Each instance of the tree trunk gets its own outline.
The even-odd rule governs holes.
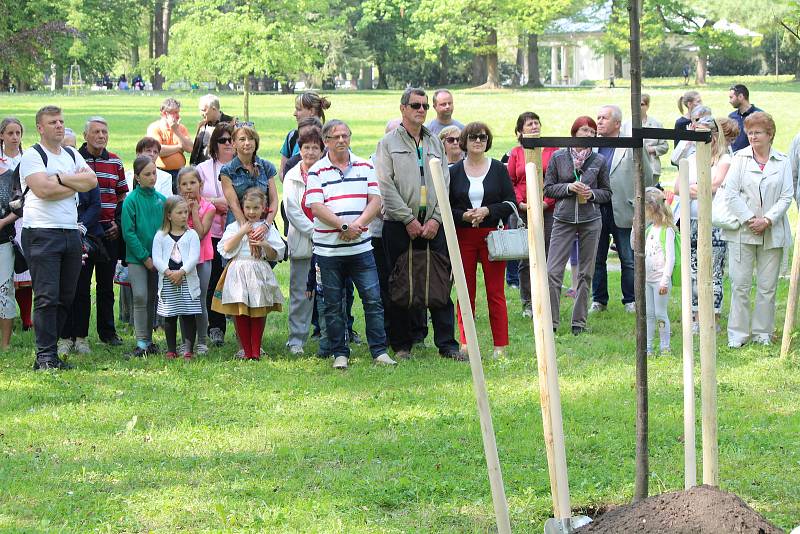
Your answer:
[[[448,85],[449,81],[449,50],[447,45],[443,45],[439,51],[439,61],[440,65],[439,78],[439,85],[444,86]]]
[[[538,53],[538,34],[529,34],[528,37],[527,49],[528,57],[528,74],[527,87],[543,87],[540,76]]]
[[[64,84],[64,67],[60,62],[56,64],[55,79],[55,88],[58,92],[58,90],[63,90]]]
[[[388,84],[387,79],[384,68],[385,63],[382,57],[376,57],[376,66],[378,70],[378,83],[377,88],[382,90],[388,89]]]
[[[161,24],[162,22],[163,55],[168,55],[169,49],[169,36],[171,24],[171,14],[174,0],[164,0]]]
[[[139,54],[139,50],[138,43],[131,45],[130,52],[131,71],[138,69],[139,61],[140,61]]]
[[[698,85],[706,85],[707,65],[707,56],[703,50],[698,50],[696,61],[696,72],[695,83]]]
[[[250,89],[249,91],[250,82],[249,75],[246,75],[243,80],[244,97],[243,102],[243,110],[244,122],[249,122],[249,101]]]
[[[633,149],[635,175],[634,176],[634,210],[633,229],[635,280],[636,334],[635,380],[636,388],[636,427],[634,503],[648,497],[649,458],[648,445],[649,425],[647,359],[646,351],[647,339],[646,327],[645,278],[645,256],[644,252],[645,230],[645,204],[644,200],[645,186],[643,172],[643,147]],[[641,125],[641,67],[640,26],[641,0],[629,0],[629,13],[630,37],[631,119],[633,125]]]
[[[472,85],[476,86],[481,84],[486,78],[486,60],[485,56],[481,56],[475,55],[472,60],[471,77]]]
[[[519,87],[522,83],[523,78],[525,78],[526,62],[526,49],[527,49],[525,36],[523,34],[518,36],[516,59],[516,71],[514,74],[512,81],[512,86]]]
[[[795,73],[794,80],[792,80],[796,82],[800,81],[800,61],[797,61],[795,69]]]
[[[497,43],[497,33],[496,29],[491,29],[488,35],[487,44],[491,48],[490,52],[486,55],[487,75],[484,88],[491,89],[500,88],[498,64]]]
[[[153,22],[153,59],[157,59],[164,55],[163,17],[164,4],[164,0],[156,0],[154,5]],[[153,89],[157,91],[162,90],[164,78],[161,74],[160,69],[155,68],[152,81]]]
[[[149,29],[148,52],[148,59],[154,59],[155,55],[154,45],[156,36],[155,37],[155,32],[154,15],[155,9],[149,12]]]
[[[364,90],[373,90],[373,67],[371,63],[362,67],[360,75],[362,80]]]

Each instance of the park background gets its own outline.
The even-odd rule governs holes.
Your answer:
[[[365,346],[356,347],[349,372],[333,373],[327,360],[290,357],[285,349],[286,313],[270,315],[263,343],[271,358],[255,365],[233,360],[234,341],[192,363],[125,359],[123,350],[109,350],[92,336],[93,355],[71,359],[77,368],[67,373],[32,373],[33,333],[15,332],[14,349],[0,357],[0,530],[15,532],[271,531],[294,532],[487,532],[493,529],[494,518],[468,366],[439,358],[430,340],[415,358],[392,369],[372,368]],[[353,128],[352,150],[360,156],[371,155],[388,119],[399,116],[399,91],[406,83],[453,86],[457,120],[485,120],[496,134],[491,156],[498,157],[516,144],[512,130],[518,113],[531,109],[541,115],[544,135],[564,136],[577,115],[594,115],[601,104],[616,103],[629,117],[630,99],[624,72],[626,1],[612,1],[605,38],[597,40],[598,54],[612,54],[617,88],[610,89],[605,75],[580,87],[511,87],[531,80],[529,44],[556,20],[599,2],[404,2],[400,1],[334,2],[69,1],[25,0],[0,25],[0,88],[19,92],[0,95],[0,116],[17,115],[25,126],[24,147],[35,141],[34,112],[46,103],[63,106],[67,125],[80,132],[87,117],[100,114],[110,122],[110,147],[130,168],[134,147],[167,95],[183,101],[183,121],[192,132],[198,97],[216,85],[225,112],[244,117],[245,94],[219,90],[227,82],[249,93],[249,115],[262,137],[260,155],[277,163],[282,139],[293,126],[293,95],[258,91],[266,86],[288,92],[299,83],[322,88],[333,103],[326,116],[346,120]],[[774,115],[778,128],[774,147],[784,152],[800,127],[797,41],[790,32],[800,19],[797,1],[722,1],[701,8],[678,0],[645,1],[645,72],[644,91],[652,95],[650,114],[669,127],[678,115],[676,100],[686,89],[697,89],[717,116],[729,114],[728,87],[743,82],[751,89],[751,101]],[[557,342],[573,507],[591,512],[631,500],[634,468],[634,319],[619,306],[619,274],[609,273],[610,311],[590,320],[590,334],[576,338],[562,331]],[[778,360],[776,346],[727,350],[723,333],[718,339],[720,487],[736,494],[787,531],[800,523],[800,373],[796,359]],[[484,364],[514,531],[537,532],[551,511],[531,322],[522,318],[518,294],[507,290],[511,343],[507,358]],[[683,488],[682,397],[678,291],[672,291],[673,356],[650,360],[650,494]],[[166,92],[92,91],[96,77],[139,73]],[[724,17],[762,36],[731,40],[705,23]],[[492,350],[482,285],[478,290],[477,323],[483,352]],[[679,70],[688,62],[704,71],[706,84],[685,86]],[[386,89],[363,91],[345,90],[369,76]],[[780,281],[777,322],[782,324],[788,282]],[[70,65],[80,64],[85,85],[69,84]],[[542,50],[538,80],[547,83],[549,58]],[[664,22],[684,15],[696,22],[670,29]],[[674,181],[674,171],[663,158],[665,185]],[[276,269],[287,295],[288,265]],[[571,313],[571,300],[562,300],[562,320]],[[363,332],[363,317],[356,303],[356,329]],[[780,76],[772,68],[776,41]],[[50,81],[65,87],[49,94]],[[499,45],[490,45],[493,26]]]

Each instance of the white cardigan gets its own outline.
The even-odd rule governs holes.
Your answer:
[[[176,243],[168,234],[160,230],[154,236],[152,252],[152,261],[159,274],[158,291],[160,296],[165,276],[164,272],[169,269],[169,261],[174,245],[177,244],[179,250],[182,257],[183,265],[180,269],[184,270],[190,293],[193,299],[199,298],[201,293],[199,278],[196,269],[200,256],[200,240],[195,230],[188,228]]]
[[[307,217],[301,206],[302,198],[305,192],[306,187],[302,180],[300,169],[301,162],[288,171],[284,178],[283,192],[284,196],[284,204],[287,218],[290,224],[288,231],[288,244],[290,258],[301,259],[312,258],[312,240],[314,228],[313,221]]]

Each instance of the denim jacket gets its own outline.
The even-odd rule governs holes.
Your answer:
[[[276,167],[269,161],[256,157],[255,162],[255,168],[259,171],[256,176],[251,175],[243,165],[236,155],[231,161],[223,166],[220,170],[220,176],[224,175],[228,176],[240,202],[246,190],[253,187],[257,187],[263,191],[269,197],[269,180],[273,179],[277,173]],[[227,224],[230,224],[234,219],[232,211],[228,211]],[[267,203],[269,203],[270,198],[267,198]]]

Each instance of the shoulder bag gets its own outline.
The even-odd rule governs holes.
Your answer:
[[[718,188],[712,200],[711,221],[713,226],[726,230],[735,231],[739,229],[740,223],[737,217],[732,214],[726,200],[725,187],[728,177]],[[739,178],[741,179],[744,167],[740,164],[739,171]]]
[[[529,254],[527,228],[519,214],[515,203],[508,201],[503,201],[511,206],[519,222],[517,229],[505,229],[502,220],[499,221],[497,229],[489,233],[486,238],[488,253],[490,261],[496,261],[519,260],[528,259]]]

